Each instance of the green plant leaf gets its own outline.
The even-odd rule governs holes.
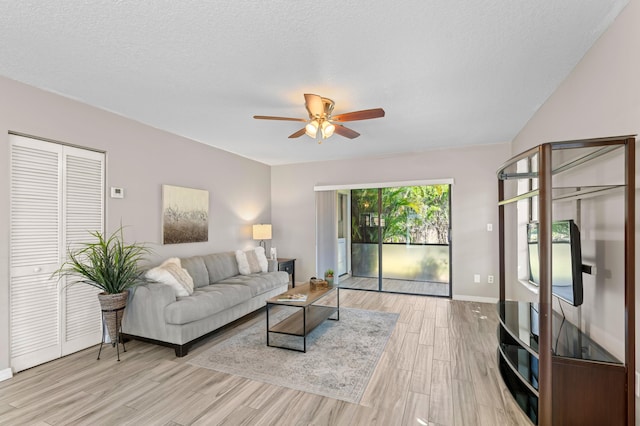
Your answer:
[[[107,294],[118,294],[140,283],[140,272],[137,265],[151,251],[142,243],[124,244],[123,228],[122,226],[108,237],[98,231],[89,232],[93,241],[81,243],[78,248],[67,247],[67,261],[52,275],[60,277],[67,276],[76,278],[75,283],[83,283],[97,288]]]

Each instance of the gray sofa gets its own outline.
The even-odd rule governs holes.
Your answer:
[[[287,291],[289,279],[287,272],[277,272],[277,262],[269,260],[269,272],[262,272],[248,275],[240,275],[234,252],[225,252],[181,259],[182,268],[186,269],[193,279],[195,290],[191,296],[176,297],[174,290],[170,285],[155,283],[146,283],[136,287],[131,293],[122,322],[122,336],[172,347],[178,357],[185,356],[192,344],[208,336],[221,327],[265,306],[265,300]]]

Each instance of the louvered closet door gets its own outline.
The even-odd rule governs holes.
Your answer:
[[[94,240],[89,231],[103,231],[104,215],[104,154],[65,146],[63,152],[63,237],[62,241],[65,252],[67,247],[73,249],[78,247],[79,243]],[[61,289],[62,295],[62,356],[101,342],[101,313],[97,295],[99,291],[87,285],[67,283]]]
[[[59,319],[59,282],[50,275],[59,267],[62,225],[60,220],[62,175],[62,146],[16,136],[11,136],[11,201],[10,260],[11,275],[10,296],[10,343],[11,363],[15,372],[59,357],[61,352]]]
[[[67,241],[72,244],[82,238],[87,242],[88,230],[103,230],[104,192],[104,155],[19,136],[11,135],[11,157],[10,306],[10,343],[11,365],[15,372],[43,363],[100,341],[100,315],[95,298],[95,291],[77,286],[67,286],[65,281],[50,276],[60,265],[66,254]]]

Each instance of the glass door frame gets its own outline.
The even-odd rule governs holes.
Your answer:
[[[326,185],[314,185],[314,192],[365,189],[371,189],[397,187],[416,186],[449,185],[449,226],[448,231],[449,253],[449,292],[448,296],[440,295],[433,295],[432,297],[452,298],[453,278],[453,260],[452,223],[453,215],[452,206],[453,188],[455,183],[453,178],[442,178],[438,179],[431,179],[387,182],[365,183],[332,184]],[[378,290],[361,289],[365,291],[375,291],[399,294],[417,295],[415,293],[389,292],[384,290],[380,290],[380,273],[379,280]],[[350,234],[348,244],[350,248],[353,243]],[[352,273],[353,264],[351,264],[347,271]],[[316,246],[316,263],[318,256],[318,246]],[[349,250],[349,256],[352,256],[352,250]],[[319,221],[316,217],[316,226]]]
[[[436,183],[432,182],[428,183],[413,184],[391,184],[385,185],[375,188],[351,188],[351,191],[363,189],[377,189],[377,206],[376,213],[379,221],[377,228],[377,258],[378,262],[377,275],[378,282],[377,289],[360,289],[367,291],[376,291],[386,293],[414,295],[422,295],[432,297],[452,298],[452,269],[452,206],[452,190],[453,186],[452,182],[440,182]],[[401,291],[395,291],[385,290],[383,286],[385,278],[383,276],[383,245],[384,247],[382,221],[384,216],[383,203],[383,190],[387,188],[397,188],[421,186],[434,186],[436,185],[447,185],[448,189],[448,201],[447,205],[448,213],[447,243],[448,247],[448,294],[426,294]],[[349,237],[351,247],[354,243],[351,234]],[[354,251],[352,246],[351,253]],[[351,203],[353,209],[353,200]]]

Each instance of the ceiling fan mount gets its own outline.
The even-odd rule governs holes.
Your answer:
[[[298,118],[265,116],[256,115],[254,118],[259,119],[293,121],[308,122],[305,127],[290,135],[289,138],[297,138],[305,134],[315,139],[320,131],[319,143],[336,133],[346,138],[353,139],[361,135],[360,134],[338,123],[384,117],[385,113],[382,108],[378,108],[333,115],[333,111],[335,104],[333,100],[313,94],[305,94],[305,107],[308,113],[309,119]]]
[[[331,115],[335,106],[334,101],[328,98],[320,97],[322,108],[321,112],[318,110],[316,105],[313,105],[315,109],[311,110],[305,101],[305,105],[309,114],[309,118],[312,120],[315,119],[328,119]],[[317,95],[313,95],[305,94],[305,100],[312,97],[319,96]],[[312,101],[312,103],[318,101]]]

